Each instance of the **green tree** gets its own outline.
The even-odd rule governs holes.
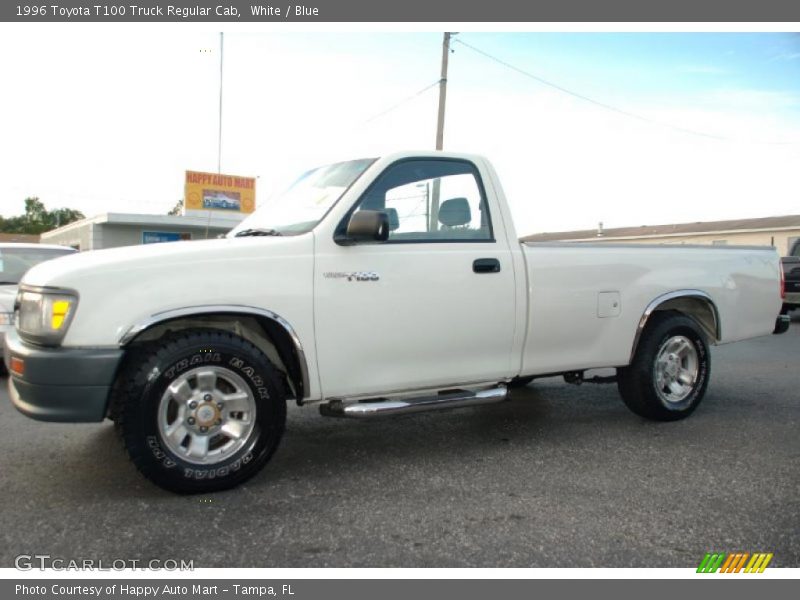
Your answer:
[[[83,213],[77,210],[68,208],[58,208],[49,213],[49,218],[52,228],[56,228],[84,218]]]
[[[173,208],[166,214],[171,215],[181,215],[183,210],[184,204],[184,199],[182,198],[177,201],[177,202]]]
[[[6,218],[0,217],[0,231],[7,233],[39,234],[84,218],[84,214],[77,210],[68,208],[59,208],[49,212],[38,197],[30,197],[25,199],[25,214]]]
[[[30,197],[25,199],[25,220],[34,228],[46,224],[48,215],[47,211],[43,203],[39,199],[38,197]]]

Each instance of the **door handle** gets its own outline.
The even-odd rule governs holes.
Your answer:
[[[495,273],[500,272],[501,269],[499,260],[494,258],[483,258],[477,259],[473,262],[473,271],[476,273]]]

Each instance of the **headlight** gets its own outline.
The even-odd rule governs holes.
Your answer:
[[[77,305],[77,294],[69,291],[41,289],[34,290],[21,288],[17,298],[17,329],[21,337],[31,342],[46,345],[58,345],[65,335]]]

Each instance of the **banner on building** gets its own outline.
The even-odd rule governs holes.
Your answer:
[[[255,210],[255,178],[223,174],[192,171],[186,170],[184,201],[184,214],[195,214],[199,211],[218,211],[223,213],[247,215]]]
[[[142,231],[142,244],[160,243],[178,241],[186,241],[192,239],[191,233],[181,232],[148,231],[147,231]]]

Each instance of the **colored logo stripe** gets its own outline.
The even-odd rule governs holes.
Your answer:
[[[739,552],[740,553],[706,553],[703,558],[697,569],[696,573],[711,573],[719,571],[721,573],[738,573],[743,571],[745,573],[763,573],[773,558],[773,553],[756,553],[752,554]]]
[[[731,553],[723,564],[720,572],[725,573],[738,573],[743,567],[746,560],[750,557],[749,553]]]
[[[753,555],[745,570],[746,573],[751,573],[755,572],[762,573],[767,567],[773,557],[773,553],[759,553]]]
[[[708,573],[715,572],[719,568],[726,556],[725,553],[706,553],[697,570],[698,573]]]

